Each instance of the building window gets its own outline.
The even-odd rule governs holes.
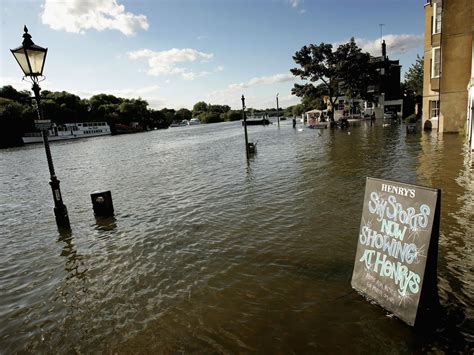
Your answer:
[[[442,18],[442,2],[441,0],[439,1],[434,3],[433,6],[433,29],[432,34],[437,34],[441,32]]]
[[[432,100],[434,101],[430,101],[430,119],[438,119],[439,115],[440,105],[439,100]]]
[[[440,47],[436,47],[432,49],[432,58],[431,65],[432,63],[431,73],[431,77],[434,78],[438,78],[441,74],[441,51]]]
[[[344,105],[344,100],[339,100],[338,105],[338,110],[344,110],[345,106]]]

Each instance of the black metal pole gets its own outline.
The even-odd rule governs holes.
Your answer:
[[[245,143],[246,155],[247,159],[249,159],[249,153],[250,155],[248,142],[247,127],[245,110],[245,98],[243,94],[241,98],[242,102],[242,110],[244,126]]]
[[[278,94],[276,95],[277,111],[277,115],[278,127],[280,126],[280,122],[279,109],[279,105]]]
[[[47,159],[50,176],[50,185],[52,189],[54,204],[55,205],[54,210],[57,226],[61,228],[70,228],[70,224],[66,207],[62,200],[62,196],[60,190],[60,181],[56,177],[52,158],[49,143],[48,137],[48,133],[47,129],[42,129],[41,131]],[[42,119],[42,114],[40,94],[40,88],[36,81],[35,83],[34,81],[32,89],[34,93],[37,104],[37,113],[40,120]]]

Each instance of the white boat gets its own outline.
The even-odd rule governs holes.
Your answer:
[[[53,124],[51,128],[48,131],[48,140],[51,141],[66,140],[73,139],[94,137],[107,135],[111,135],[110,126],[105,122],[85,122],[83,123],[67,123],[60,125]],[[27,133],[22,137],[24,144],[42,142],[42,137],[41,132],[33,132],[31,133]]]
[[[191,125],[197,125],[201,124],[200,120],[197,118],[191,118],[188,124]]]
[[[170,125],[169,127],[182,127],[187,126],[189,125],[189,121],[187,120],[183,120],[179,122],[177,121],[173,121]]]

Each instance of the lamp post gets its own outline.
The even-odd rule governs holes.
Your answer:
[[[246,109],[245,102],[245,98],[243,94],[241,98],[242,104],[242,109],[244,128],[245,142],[246,154],[246,158],[249,159],[249,153],[250,155],[249,148],[247,131],[247,127],[245,109]]]
[[[45,80],[42,74],[47,52],[47,48],[43,48],[34,44],[26,26],[24,26],[23,42],[21,46],[11,51],[26,77],[30,79],[32,83],[32,87],[37,105],[38,120],[35,120],[35,124],[41,131],[47,159],[50,175],[50,185],[52,189],[54,204],[54,210],[57,226],[61,228],[70,228],[70,224],[67,209],[62,200],[60,189],[60,182],[57,178],[55,172],[48,139],[48,130],[50,126],[50,121],[43,119],[42,114],[39,81]]]
[[[278,127],[280,126],[280,122],[279,109],[279,101],[278,97],[279,93],[277,93],[276,97],[277,111],[277,115]]]

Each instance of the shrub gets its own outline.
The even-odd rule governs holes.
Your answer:
[[[241,119],[242,118],[242,114],[241,111],[236,111],[232,110],[225,113],[224,121],[237,121]]]
[[[418,118],[416,114],[413,114],[405,118],[405,123],[408,124],[413,124],[417,122],[418,120]]]
[[[206,112],[200,114],[199,117],[202,123],[213,123],[222,122],[223,120],[220,116],[220,114],[215,112]]]

